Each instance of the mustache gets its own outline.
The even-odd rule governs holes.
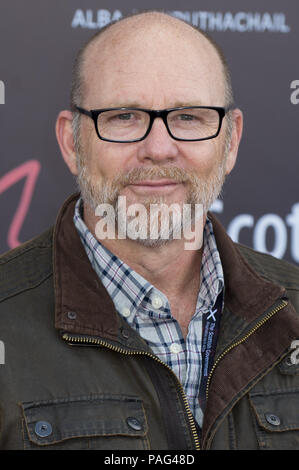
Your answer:
[[[170,179],[178,183],[191,183],[195,181],[194,172],[177,167],[147,167],[143,168],[132,168],[128,173],[119,175],[113,180],[114,184],[120,187],[124,187],[131,184],[137,183],[140,181],[147,180]]]

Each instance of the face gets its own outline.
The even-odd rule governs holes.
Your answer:
[[[78,150],[78,180],[84,201],[92,208],[102,203],[108,203],[116,207],[118,196],[126,196],[127,206],[136,203],[140,203],[146,206],[159,202],[170,204],[177,203],[182,207],[184,203],[195,204],[203,204],[205,212],[217,197],[222,187],[227,170],[225,149],[227,145],[225,117],[219,136],[213,139],[199,142],[180,142],[171,138],[162,120],[158,118],[154,122],[151,132],[144,141],[132,143],[114,143],[102,141],[97,137],[92,119],[81,117],[80,144]],[[223,106],[225,93],[220,62],[212,46],[195,32],[183,33],[158,29],[144,32],[139,37],[124,29],[112,40],[103,41],[91,48],[86,58],[85,69],[85,90],[83,108],[91,109],[128,106],[152,109],[161,109],[179,106],[206,105]],[[115,47],[116,41],[121,41],[122,47]]]

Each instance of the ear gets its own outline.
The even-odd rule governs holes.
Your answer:
[[[242,135],[243,127],[243,112],[239,109],[235,109],[231,111],[232,115],[232,132],[229,152],[228,153],[226,163],[226,176],[230,173],[234,167],[236,162],[238,151],[239,146]]]
[[[60,112],[57,118],[55,128],[56,132],[56,136],[63,158],[69,169],[74,176],[78,174],[76,159],[76,155],[74,146],[74,142],[72,124],[72,112],[65,110]]]

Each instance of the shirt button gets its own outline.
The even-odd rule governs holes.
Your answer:
[[[128,318],[130,316],[131,312],[129,308],[125,307],[124,307],[122,311],[122,315],[126,318]]]
[[[174,344],[171,344],[170,349],[171,353],[178,354],[180,351],[181,353],[181,345],[176,343],[172,343]]]
[[[162,299],[158,296],[154,296],[152,300],[152,304],[154,308],[159,309],[163,304],[163,303]]]
[[[44,437],[48,437],[52,432],[52,427],[50,423],[45,421],[40,421],[36,423],[35,428],[35,432],[37,436],[44,438]]]
[[[279,426],[281,422],[279,417],[271,413],[267,413],[266,415],[265,413],[265,417],[268,423],[274,426]]]

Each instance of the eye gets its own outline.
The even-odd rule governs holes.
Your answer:
[[[118,126],[124,126],[133,125],[137,123],[138,121],[138,117],[136,113],[131,111],[107,111],[101,115],[101,122],[100,120],[101,125]]]
[[[133,120],[131,119],[134,117],[133,113],[121,113],[119,114],[118,114],[114,116],[112,116],[113,119],[117,119],[125,121]]]
[[[187,114],[181,114],[176,117],[180,120],[187,121],[191,121],[197,118],[193,115]]]

